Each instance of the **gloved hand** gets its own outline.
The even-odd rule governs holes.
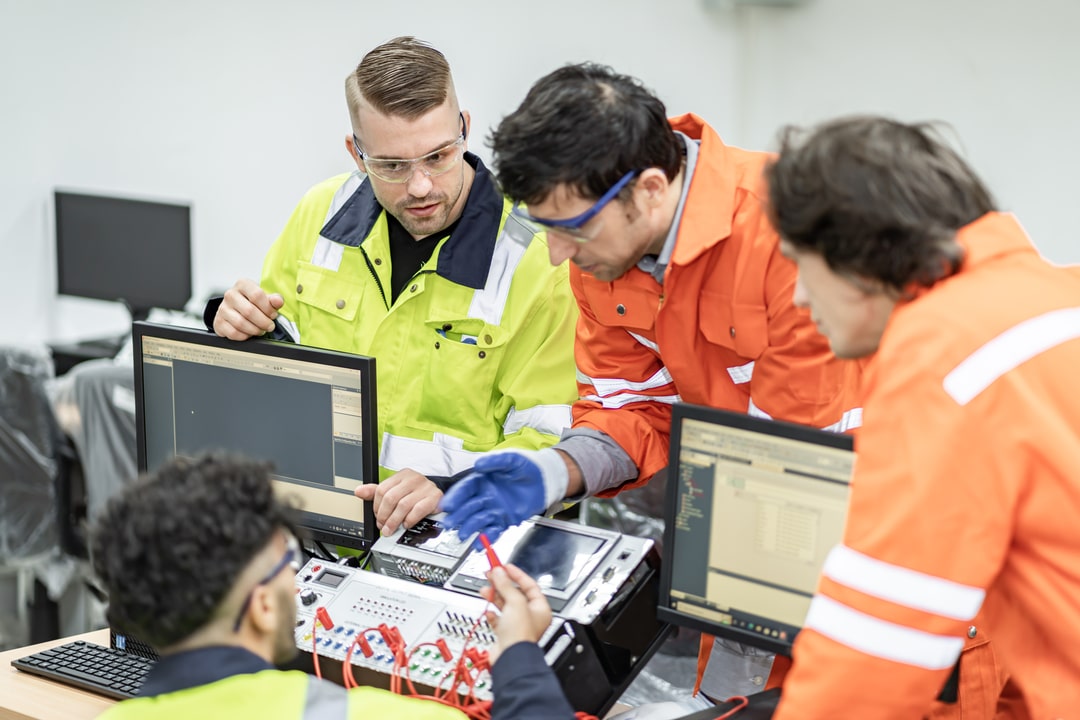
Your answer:
[[[542,513],[549,506],[565,497],[569,479],[567,467],[561,455],[552,448],[537,451],[525,450],[511,450],[485,455],[476,462],[472,471],[448,490],[441,500],[440,507],[447,514],[442,523],[456,529],[462,538],[477,532],[484,532],[492,542],[509,526],[518,524],[529,517]]]

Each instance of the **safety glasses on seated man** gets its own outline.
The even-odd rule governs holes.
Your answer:
[[[275,565],[248,593],[235,619],[233,631],[238,633],[244,617],[251,603],[256,589],[272,582],[281,571],[288,567],[294,575],[302,567],[302,551],[296,538],[290,533],[285,532],[286,550],[282,557]]]
[[[422,156],[410,159],[382,158],[371,158],[361,149],[359,140],[354,132],[353,142],[357,155],[364,164],[367,173],[387,183],[398,184],[409,182],[418,167],[428,176],[433,177],[444,174],[453,168],[461,160],[466,139],[466,129],[463,113],[459,113],[461,132],[457,138],[448,144]]]
[[[604,224],[600,221],[589,224],[593,218],[625,187],[639,174],[639,170],[632,170],[624,175],[589,208],[575,217],[564,219],[548,219],[536,217],[529,214],[519,205],[515,205],[512,211],[514,215],[522,220],[535,232],[545,231],[569,238],[580,243],[585,243],[595,238]]]

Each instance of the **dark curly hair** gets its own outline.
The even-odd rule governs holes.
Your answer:
[[[293,531],[293,510],[273,496],[269,465],[223,454],[208,454],[193,459],[173,458],[155,473],[140,478],[109,503],[93,527],[90,548],[93,565],[109,596],[108,619],[113,629],[136,636],[158,649],[166,648],[186,638],[209,621],[241,573],[256,554],[270,542],[274,532],[280,528]]]
[[[585,199],[597,199],[629,171],[659,167],[671,180],[680,172],[684,148],[667,121],[665,105],[635,78],[615,73],[610,67],[589,63],[564,66],[540,79],[532,86],[520,107],[504,118],[487,140],[493,151],[493,165],[504,192],[514,200],[532,204],[544,200],[557,185],[565,183]]]
[[[996,208],[991,194],[964,160],[941,139],[933,124],[906,124],[883,117],[848,117],[827,122],[808,132],[790,126],[781,131],[779,157],[767,168],[771,218],[780,236],[796,247],[820,254],[831,269],[881,281],[882,285],[901,292],[912,282],[926,287],[955,272],[962,261],[962,249],[955,241],[955,231]]]

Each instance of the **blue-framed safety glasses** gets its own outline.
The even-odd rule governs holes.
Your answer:
[[[640,169],[627,172],[588,209],[575,217],[564,219],[548,219],[536,217],[529,214],[519,205],[515,205],[512,211],[514,215],[521,219],[536,232],[544,231],[565,236],[582,243],[590,241],[595,237],[601,226],[595,223],[589,228],[584,227],[640,173]]]
[[[286,533],[286,550],[283,556],[275,565],[248,593],[237,615],[234,623],[233,632],[238,632],[244,617],[251,603],[256,588],[269,584],[287,566],[295,574],[301,568],[301,551],[298,541],[290,533]]]

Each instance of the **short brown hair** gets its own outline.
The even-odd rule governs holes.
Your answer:
[[[780,236],[796,247],[820,254],[831,269],[877,280],[886,286],[902,292],[911,283],[928,286],[958,270],[964,251],[955,241],[956,230],[995,210],[994,198],[970,166],[943,139],[936,125],[929,123],[907,124],[883,117],[857,116],[828,121],[809,131],[791,127],[782,130],[779,158],[767,168],[771,218]]]
[[[402,36],[383,43],[366,54],[355,70],[349,73],[345,82],[347,100],[354,127],[358,127],[358,108],[362,99],[383,115],[415,119],[443,104],[454,91],[450,67],[444,55],[427,43],[410,36]]]

